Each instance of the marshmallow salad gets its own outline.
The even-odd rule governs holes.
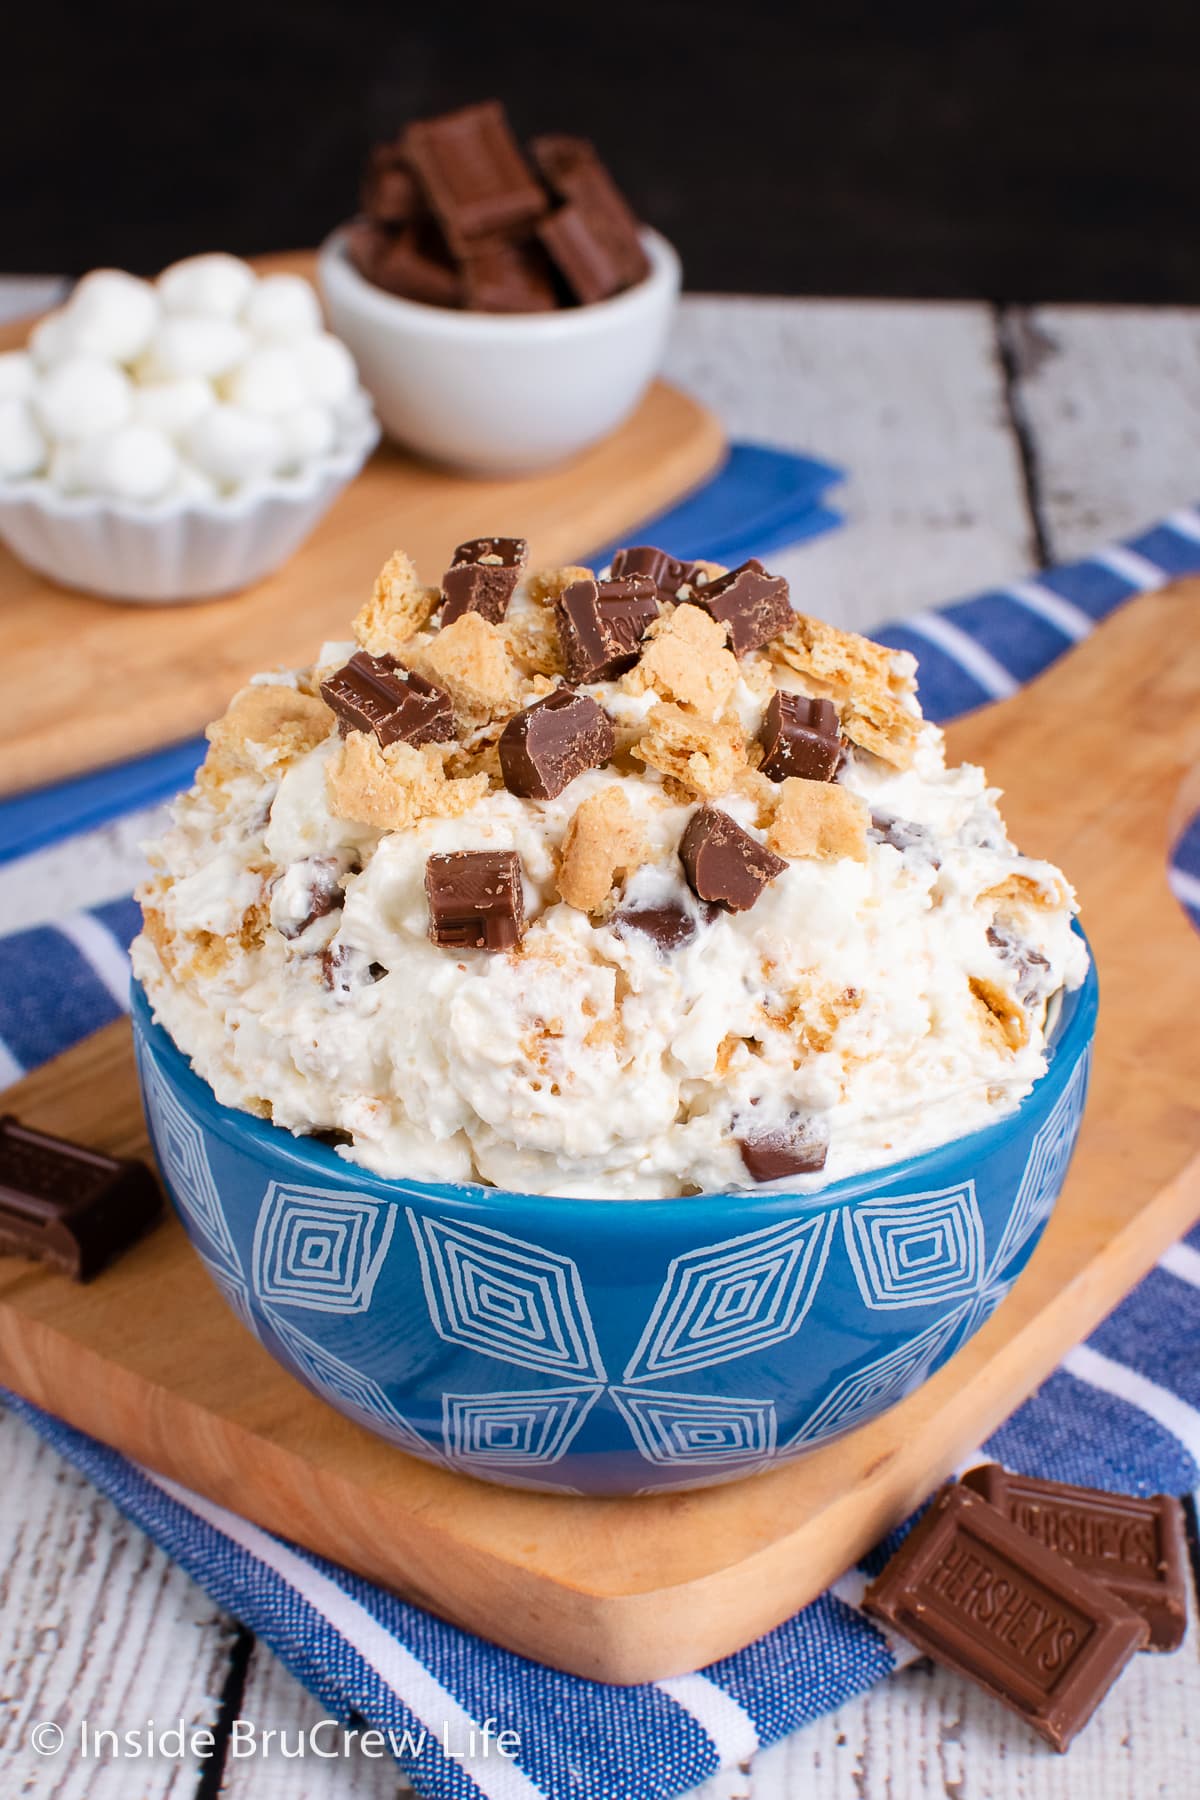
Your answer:
[[[582,567],[528,572],[522,540],[485,539],[461,546],[439,587],[423,586],[405,555],[393,556],[355,622],[353,641],[326,645],[312,670],[257,675],[210,731],[209,757],[151,854],[134,965],[157,1017],[222,1101],[298,1134],[326,1134],[342,1156],[386,1177],[488,1184],[523,1192],[621,1198],[687,1195],[775,1182],[803,1192],[951,1141],[1012,1111],[1044,1071],[1057,994],[1082,983],[1088,961],[1064,875],[1014,848],[982,769],[946,766],[942,733],[920,716],[911,658],[792,610],[786,584],[753,561],[731,572],[643,547],[621,552],[603,581]]]

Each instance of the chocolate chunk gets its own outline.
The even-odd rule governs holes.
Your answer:
[[[490,623],[499,624],[504,617],[527,560],[527,544],[525,539],[493,537],[471,540],[459,545],[454,552],[451,565],[443,578],[442,589],[445,601],[441,621],[443,627],[468,612],[477,612]]]
[[[452,246],[461,254],[469,254],[474,241],[526,225],[546,212],[546,197],[511,133],[502,103],[493,100],[410,125],[401,139],[405,156],[421,182],[427,200]]]
[[[699,898],[716,904],[729,911],[744,911],[753,907],[767,884],[787,867],[787,863],[743,830],[729,815],[712,805],[703,805],[692,815],[678,850],[690,885]]]
[[[317,920],[341,908],[344,900],[341,878],[343,871],[341,862],[335,857],[312,856],[295,865],[303,871],[304,912],[279,926],[280,934],[289,941],[297,939]]]
[[[590,578],[570,584],[556,602],[556,622],[568,679],[575,683],[592,682],[614,676],[633,666],[637,660],[644,634],[659,612],[654,584],[642,575],[599,582]]]
[[[540,239],[580,303],[604,299],[644,279],[650,269],[634,214],[589,141],[557,134],[535,138],[529,149],[538,168],[561,206],[537,228]]]
[[[763,645],[787,629],[794,616],[790,602],[788,584],[785,578],[768,574],[757,559],[751,559],[727,574],[696,588],[690,600],[727,628],[731,649],[740,657]]]
[[[492,242],[463,258],[462,276],[466,305],[473,310],[497,313],[526,314],[554,310],[558,305],[558,296],[551,268],[544,250],[537,243],[517,244]]]
[[[936,1660],[968,1677],[1023,1718],[1057,1750],[1064,1752],[1132,1656],[1149,1638],[1145,1620],[1090,1576],[1036,1542],[972,1490],[954,1482],[943,1490],[864,1597],[864,1606]]]
[[[613,727],[608,715],[592,698],[561,688],[509,719],[499,740],[499,755],[505,785],[509,792],[524,798],[554,799],[583,771],[605,766],[616,748]]]
[[[1050,966],[1048,959],[1033,946],[1011,934],[998,924],[994,924],[987,929],[987,940],[1015,970],[1017,995],[1025,1006],[1042,995],[1046,989]]]
[[[162,1213],[162,1195],[150,1170],[140,1161],[118,1159],[35,1130],[9,1115],[0,1118],[0,1254],[13,1254],[46,1263],[83,1283],[93,1278],[150,1227]]]
[[[994,1463],[972,1469],[963,1478],[964,1484],[1000,1510],[1021,1531],[1090,1576],[1145,1619],[1150,1631],[1148,1649],[1171,1652],[1182,1643],[1187,1627],[1187,1581],[1182,1509],[1177,1499],[1163,1495],[1140,1498],[1015,1474]]]
[[[361,948],[335,941],[323,951],[321,967],[323,986],[338,997],[347,997],[382,979],[388,972],[385,966],[371,960]]]
[[[320,693],[337,717],[342,735],[350,731],[373,732],[382,747],[402,740],[416,746],[426,743],[452,741],[455,735],[453,711],[448,694],[418,674],[402,670],[394,658],[358,652],[343,667],[321,684]]]
[[[797,1174],[817,1172],[825,1166],[828,1149],[828,1136],[809,1118],[795,1113],[786,1125],[772,1131],[750,1129],[736,1140],[745,1167],[754,1181],[761,1183]]]
[[[927,860],[935,870],[941,867],[941,861],[934,853],[935,836],[929,828],[919,823],[881,812],[872,812],[868,836],[873,842],[890,844],[903,855],[910,854],[914,860]]]
[[[696,567],[693,563],[674,558],[664,551],[652,546],[634,546],[620,549],[612,557],[611,572],[614,578],[641,576],[653,582],[660,600],[673,600],[681,586],[693,579]]]
[[[715,906],[701,906],[698,916],[680,903],[669,901],[656,906],[627,906],[615,913],[611,920],[612,927],[622,938],[632,932],[641,934],[651,939],[663,958],[690,943],[696,936],[700,923],[710,923],[721,909]]]
[[[430,936],[433,942],[447,948],[481,948],[490,951],[508,951],[519,943],[525,923],[520,859],[514,851],[474,851],[431,855],[427,860],[425,882],[430,912]]]
[[[396,230],[363,220],[348,229],[347,255],[363,277],[389,293],[421,303],[455,308],[463,305],[464,293],[461,273],[448,255],[440,233],[430,220]]]
[[[762,773],[778,783],[790,777],[822,782],[833,780],[841,752],[838,713],[829,699],[814,699],[777,690],[768,704],[759,736],[764,753],[760,768]]]
[[[383,225],[396,226],[413,223],[425,210],[417,182],[397,143],[385,143],[374,146],[370,152],[364,176],[361,198],[362,212],[372,221]]]

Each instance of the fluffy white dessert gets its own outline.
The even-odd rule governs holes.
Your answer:
[[[523,584],[500,623],[470,611],[439,629],[429,621],[440,599],[398,554],[355,623],[356,642],[326,646],[314,671],[258,676],[213,728],[206,767],[156,845],[133,964],[157,1016],[221,1100],[298,1133],[336,1133],[340,1154],[383,1175],[488,1183],[515,1190],[609,1197],[663,1196],[748,1186],[777,1172],[772,1150],[794,1157],[787,1185],[810,1189],[953,1139],[1011,1111],[1043,1072],[1052,997],[1083,980],[1087,952],[1071,927],[1075,900],[1061,872],[1016,851],[980,768],[946,768],[942,734],[919,717],[911,659],[801,616],[736,659],[703,607],[663,599],[632,670],[575,685],[613,721],[612,753],[547,799],[523,797],[497,745],[512,716],[555,691],[564,669],[554,599],[580,570],[542,572]],[[455,719],[452,741],[387,744],[329,710],[321,686],[358,650],[391,657],[444,695]],[[513,851],[523,887],[524,935],[498,951],[439,941],[426,884],[430,856]],[[833,780],[767,779],[763,742],[776,692],[832,701],[842,754]],[[707,876],[679,852],[691,823],[714,806],[744,833],[752,861],[769,850],[768,877],[744,911],[713,904]],[[716,572],[699,566],[677,596],[696,598]]]
[[[95,270],[80,281],[64,306],[38,322],[25,349],[0,356],[0,479],[27,482],[138,507],[181,501],[209,503],[279,478],[294,479],[316,462],[360,443],[371,426],[371,406],[346,347],[324,330],[317,295],[309,282],[288,272],[261,278],[239,258],[213,253],[176,262],[152,283],[116,270]]]

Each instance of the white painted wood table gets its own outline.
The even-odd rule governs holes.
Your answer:
[[[1200,312],[1066,308],[997,311],[985,305],[694,298],[685,303],[669,354],[668,373],[716,408],[731,433],[821,454],[852,471],[844,497],[850,528],[776,559],[808,609],[856,628],[981,589],[1126,533],[1200,497]],[[234,1718],[293,1733],[321,1711],[274,1658],[13,1417],[0,1417],[0,1800],[215,1800],[388,1800],[409,1792],[389,1764],[258,1758],[104,1765],[37,1756],[27,1742],[32,1722],[49,1718],[114,1725],[182,1719],[226,1733]],[[1200,1667],[1196,1629],[1173,1658],[1139,1657],[1067,1759],[1053,1757],[1028,1732],[956,1678],[920,1663],[699,1791],[692,1800],[1066,1800],[1189,1800],[1200,1791]],[[8,930],[128,892],[137,876],[142,816],[0,870],[0,918]],[[0,282],[0,313],[16,314],[53,299],[55,283]]]

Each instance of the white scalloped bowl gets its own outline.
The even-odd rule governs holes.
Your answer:
[[[379,425],[372,414],[344,428],[336,448],[291,474],[274,476],[217,499],[175,499],[151,505],[124,503],[93,495],[65,495],[42,477],[0,482],[0,538],[19,561],[59,585],[110,600],[148,604],[170,604],[201,600],[240,591],[270,575],[293,555],[363,466],[379,440]]]

